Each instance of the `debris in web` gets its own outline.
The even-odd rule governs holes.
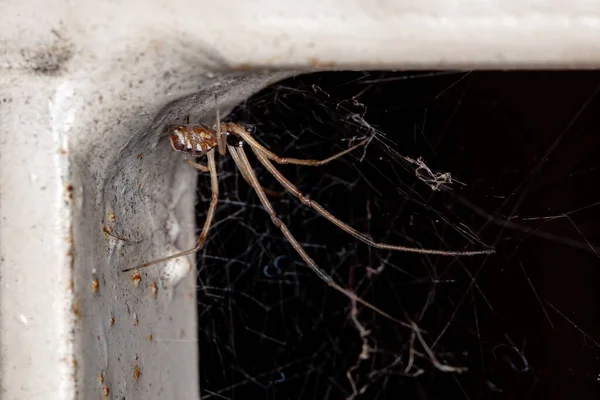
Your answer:
[[[433,171],[427,166],[422,158],[418,157],[416,160],[406,156],[403,156],[404,159],[410,163],[416,166],[415,171],[415,176],[429,186],[433,191],[437,191],[441,190],[441,187],[447,187],[453,183],[452,177],[449,172],[437,172]]]

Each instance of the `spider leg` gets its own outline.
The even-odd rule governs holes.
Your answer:
[[[254,149],[259,149],[265,157],[278,163],[279,164],[291,164],[309,166],[320,166],[328,163],[368,143],[371,139],[371,136],[350,147],[325,159],[319,160],[308,159],[286,158],[280,157],[263,146],[245,129],[237,124],[231,123],[223,124],[226,131],[231,131],[239,136]]]
[[[366,235],[360,232],[338,219],[316,202],[307,198],[286,178],[277,170],[260,148],[251,147],[258,159],[276,179],[284,187],[304,204],[312,208],[335,225],[357,239],[375,248],[397,251],[448,256],[466,256],[495,253],[491,249],[471,251],[451,251],[432,249],[424,249],[376,242]]]
[[[274,197],[278,197],[284,194],[285,190],[282,192],[276,192],[267,188],[263,188],[261,185],[262,190],[266,193]],[[243,169],[238,167],[244,180],[252,187],[253,187],[252,183],[248,175],[247,171]],[[236,165],[240,165],[241,161],[239,158],[238,153],[234,151],[232,153],[231,148],[229,148],[229,152]]]
[[[228,146],[228,149],[234,161],[242,174],[247,176],[250,184],[258,196],[263,206],[271,218],[273,224],[281,230],[284,236],[290,243],[294,249],[317,276],[331,287],[344,295],[350,299],[359,303],[371,309],[384,317],[407,327],[412,328],[412,326],[395,318],[366,301],[361,298],[354,293],[341,287],[314,262],[294,237],[287,227],[278,217],[257,178],[242,148]]]
[[[186,158],[184,161],[187,164],[203,172],[209,172],[210,170],[207,166],[191,161]]]
[[[197,245],[193,248],[179,253],[136,266],[124,269],[123,272],[135,269],[140,269],[159,263],[191,254],[200,250],[203,246],[206,240],[214,215],[218,201],[218,194],[219,192],[214,150],[210,150],[207,154],[208,164],[208,169],[210,173],[211,181],[211,200],[206,219],[201,233],[198,239]]]
[[[227,151],[226,142],[227,136],[225,131],[222,130],[222,125],[220,121],[220,113],[218,109],[217,110],[216,114],[217,118],[217,123],[216,136],[219,154],[223,156],[226,155],[226,149]]]

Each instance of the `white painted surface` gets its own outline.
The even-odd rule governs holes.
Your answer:
[[[101,398],[108,387],[108,397],[195,399],[198,395],[194,273],[190,273],[173,290],[153,289],[161,274],[160,266],[142,271],[139,283],[119,269],[165,254],[173,245],[184,249],[193,242],[194,173],[159,139],[163,126],[191,113],[211,121],[217,106],[223,112],[262,87],[287,75],[270,73],[245,77],[224,72],[260,66],[327,69],[356,68],[557,67],[599,67],[600,63],[600,2],[594,1],[456,0],[432,1],[367,0],[125,1],[3,0],[0,4],[0,371],[0,392],[3,399],[50,399]],[[103,226],[117,236],[128,238],[128,243],[103,233]],[[181,263],[172,265],[173,274],[187,268]],[[177,232],[167,228],[179,221]]]

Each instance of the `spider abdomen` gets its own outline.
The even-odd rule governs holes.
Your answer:
[[[217,146],[217,142],[213,130],[206,126],[197,124],[198,125],[179,125],[171,126],[168,130],[169,138],[172,148],[176,151],[183,152],[192,156],[196,157]]]

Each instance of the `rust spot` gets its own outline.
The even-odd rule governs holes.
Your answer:
[[[72,201],[73,199],[73,191],[74,189],[72,184],[67,184],[65,188],[65,189],[67,193],[67,197],[69,201]]]
[[[104,218],[102,222],[103,223],[102,228],[104,233],[110,235],[114,229],[114,225],[116,217],[114,212],[113,210],[109,208],[106,212]]]
[[[134,326],[138,326],[139,324],[139,319],[136,317],[135,321]]]
[[[106,385],[104,385],[102,389],[102,393],[104,397],[108,397],[110,393],[110,388]]]
[[[137,365],[135,365],[134,368],[134,376],[137,381],[139,379],[141,375],[141,371],[139,366]]]
[[[102,371],[98,378],[98,379],[101,385],[102,384],[103,384],[105,380],[104,375],[104,371]]]
[[[99,290],[99,280],[96,278],[95,277],[92,281],[92,288],[94,293],[97,293]]]
[[[71,375],[72,378],[75,383],[75,386],[77,386],[77,375],[79,367],[79,363],[77,359],[74,356],[72,359],[73,372]]]
[[[128,240],[113,233],[116,217],[114,211],[110,208],[106,213],[104,218],[102,222],[102,230],[105,236],[110,236],[116,239],[121,241],[128,242]]]
[[[61,155],[65,155],[67,154],[67,150],[65,150],[65,149],[61,147],[60,149],[59,147],[58,153]]]
[[[235,66],[233,66],[233,70],[238,71],[247,71],[253,68],[252,67],[249,63],[243,63]]]
[[[148,341],[152,341],[153,340],[153,336],[150,332],[150,334],[148,334],[147,339]]]
[[[154,280],[151,285],[152,294],[154,298],[156,298],[158,293],[158,286],[156,282]]]
[[[321,62],[318,58],[314,57],[310,57],[312,58],[309,58],[309,62],[312,67],[325,68],[327,68],[336,67],[336,63],[332,61],[328,62]]]
[[[72,311],[76,319],[79,320],[81,316],[81,310],[78,301],[75,301],[72,307]]]
[[[143,157],[143,153],[139,153],[137,156],[138,159],[142,159]]]
[[[75,288],[75,283],[73,279],[70,279],[69,282],[68,289],[72,292],[74,292]]]
[[[138,191],[141,190],[142,185],[140,182],[138,185]]]
[[[115,320],[114,316],[111,316],[109,320],[109,328],[110,328],[114,325],[115,321]]]
[[[140,274],[139,270],[134,270],[131,275],[131,280],[136,287],[138,286],[142,279],[141,272]]]

